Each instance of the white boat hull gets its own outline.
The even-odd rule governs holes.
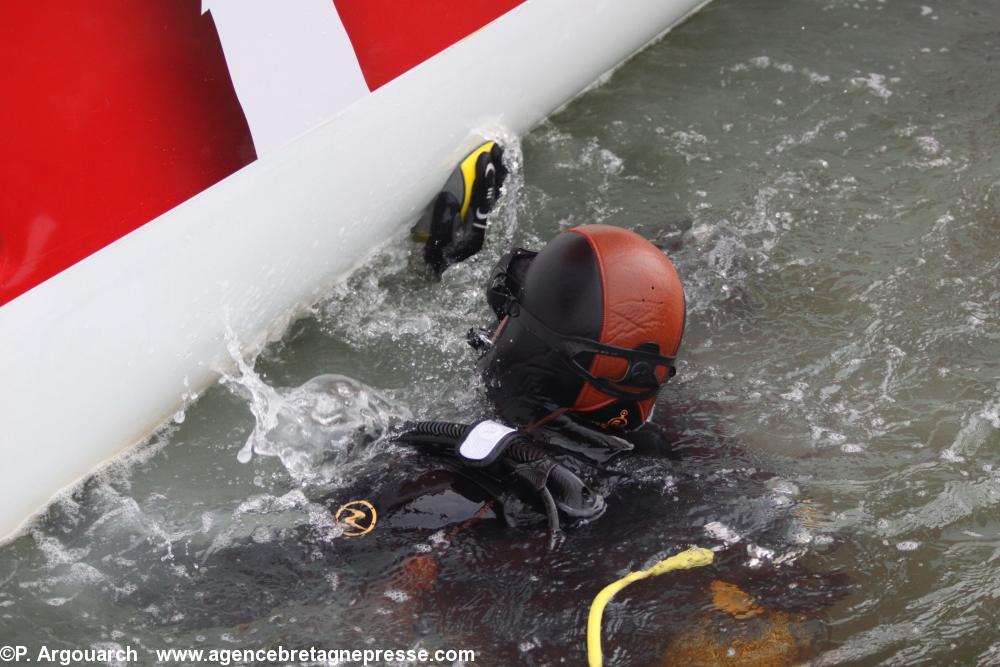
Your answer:
[[[0,403],[3,407],[2,448],[7,461],[0,491],[0,536],[10,536],[60,490],[69,487],[115,455],[145,438],[232,364],[226,331],[251,353],[269,337],[279,334],[292,315],[322,298],[334,281],[346,274],[423,207],[461,157],[478,141],[483,128],[502,128],[519,135],[579,93],[593,81],[696,9],[702,0],[636,0],[624,1],[530,0],[474,34],[357,101],[327,121],[34,288],[0,308]]]

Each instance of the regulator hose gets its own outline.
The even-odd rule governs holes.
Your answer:
[[[560,525],[557,507],[551,493],[546,487],[539,492],[545,507],[549,530],[547,547],[550,552],[555,548],[560,529]]]
[[[590,518],[596,512],[585,512],[571,506],[571,498],[563,497],[567,491],[582,488],[580,492],[585,500],[593,498],[590,490],[572,473],[551,457],[548,451],[536,443],[527,435],[520,435],[509,442],[501,460],[501,465],[490,473],[504,476],[512,474],[536,494],[541,502],[549,526],[549,549],[554,548],[560,529],[560,507],[572,518]],[[468,436],[474,425],[441,421],[408,422],[399,438],[402,442],[448,448],[460,442]],[[549,487],[550,481],[560,498],[558,502]],[[604,508],[602,504],[597,513]]]
[[[530,443],[526,438],[517,438],[509,444],[506,454],[511,459],[520,463],[527,463],[539,461],[548,458],[549,454],[539,447]]]
[[[405,425],[405,430],[401,437],[405,439],[411,438],[416,440],[421,436],[430,436],[436,438],[442,438],[452,440],[456,443],[464,439],[470,429],[469,425],[458,423],[439,421],[423,421],[421,422],[412,422]]]

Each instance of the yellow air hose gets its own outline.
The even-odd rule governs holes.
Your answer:
[[[713,562],[714,555],[712,551],[704,548],[694,547],[659,562],[647,570],[633,572],[603,588],[595,598],[590,609],[587,628],[587,646],[589,667],[602,667],[601,632],[603,611],[610,599],[618,592],[635,581],[669,572],[706,566]]]

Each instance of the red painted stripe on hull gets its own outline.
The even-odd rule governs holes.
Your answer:
[[[211,14],[202,14],[201,0],[109,0],[96,4],[40,0],[29,3],[9,3],[0,9],[0,19],[8,29],[8,38],[0,42],[0,57],[19,66],[6,69],[0,82],[10,104],[0,106],[0,121],[7,130],[0,143],[0,306],[202,191],[256,159],[252,138],[234,89]],[[388,0],[333,0],[354,48],[369,89],[376,89],[518,6],[525,0],[424,0],[410,4]]]
[[[256,158],[246,120],[237,101],[211,15],[202,15],[200,0],[110,0],[99,3],[75,3],[56,0],[5,3],[0,13],[6,36],[0,43],[0,59],[8,64],[1,79],[6,103],[0,106],[0,126],[5,128],[0,155],[0,306],[203,190]]]
[[[523,3],[526,0],[421,0],[417,2],[401,2],[397,0],[333,0],[356,53],[363,74],[370,89],[375,90]],[[470,74],[479,75],[474,65],[470,69]]]

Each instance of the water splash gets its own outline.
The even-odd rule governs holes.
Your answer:
[[[235,338],[230,336],[229,349],[237,366],[237,375],[225,375],[222,382],[245,400],[255,419],[255,427],[236,456],[239,463],[249,463],[254,455],[277,457],[294,481],[299,484],[335,484],[345,479],[350,470],[370,459],[387,445],[390,431],[411,415],[406,407],[392,403],[373,389],[349,377],[332,374],[320,375],[297,387],[277,389],[268,385],[242,356]]]

